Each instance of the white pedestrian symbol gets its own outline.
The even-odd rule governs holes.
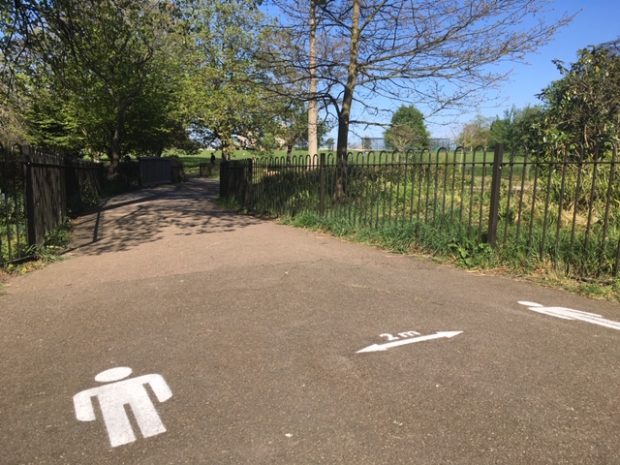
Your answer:
[[[165,432],[166,430],[152,402],[146,389],[148,384],[159,402],[164,402],[172,397],[172,392],[163,377],[158,374],[149,374],[134,378],[126,379],[132,373],[132,369],[128,367],[116,367],[102,372],[95,376],[95,381],[102,383],[112,383],[99,386],[80,392],[73,397],[76,418],[80,421],[94,421],[96,417],[93,402],[94,396],[98,399],[104,423],[107,430],[111,446],[116,447],[133,442],[136,438],[125,408],[126,404],[130,407],[136,422],[144,438],[154,436]]]

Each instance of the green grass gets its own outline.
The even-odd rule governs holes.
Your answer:
[[[485,161],[489,164],[488,173],[493,160],[493,152],[485,152],[479,151],[474,153],[469,153],[465,156],[461,153],[434,152],[414,157],[410,155],[406,157],[411,162],[416,161],[424,163],[447,163],[456,163],[459,167],[464,166],[466,171],[472,169],[468,164],[475,163],[479,164]],[[199,173],[199,164],[204,163],[210,163],[211,155],[216,154],[217,165],[213,175],[215,178],[222,155],[221,150],[201,149],[196,152],[189,152],[178,149],[168,149],[163,153],[163,157],[177,157],[183,162],[186,175],[196,177]],[[350,150],[349,160],[351,164],[374,164],[381,165],[404,162],[406,154],[395,154],[385,151],[374,151]],[[268,152],[264,152],[253,150],[235,150],[231,155],[231,160],[239,160],[252,158],[265,160],[271,158],[286,157],[286,150],[276,150]],[[336,164],[335,152],[321,151],[326,154],[326,164],[331,165]],[[295,149],[290,156],[294,158],[305,157],[308,151]],[[515,157],[517,163],[523,161],[522,157]],[[104,154],[100,159],[104,162],[108,161]],[[480,166],[476,168],[476,172],[481,170]]]
[[[395,253],[407,253],[415,250],[434,255],[441,255],[449,257],[462,266],[467,267],[488,267],[496,265],[498,260],[490,246],[467,237],[463,230],[446,219],[439,219],[432,224],[416,221],[404,223],[398,220],[381,223],[377,226],[360,224],[344,216],[322,216],[314,212],[306,211],[294,216],[287,215],[280,218],[283,223],[305,228],[325,230],[339,237],[346,237],[356,241],[372,244]]]
[[[370,166],[350,164],[347,173],[346,196],[336,201],[334,189],[336,170],[331,164],[326,170],[311,169],[301,164],[290,164],[280,161],[255,163],[253,171],[253,187],[246,207],[256,213],[279,217],[296,226],[324,229],[336,235],[374,244],[402,254],[413,250],[452,260],[464,267],[486,269],[505,269],[520,275],[541,276],[552,281],[581,282],[576,288],[578,292],[616,296],[619,281],[614,275],[614,266],[620,234],[620,206],[614,186],[609,188],[609,171],[600,167],[595,194],[591,197],[592,182],[587,183],[588,176],[582,177],[581,189],[575,189],[574,174],[566,177],[563,195],[560,191],[562,183],[552,182],[558,175],[557,169],[538,172],[538,183],[534,182],[534,173],[521,169],[505,169],[502,178],[499,210],[498,247],[492,248],[486,242],[490,200],[491,175],[489,167],[485,178],[480,175],[481,165],[466,170],[449,163],[430,164],[424,161],[418,168],[404,163],[385,164],[380,160]],[[321,178],[325,187],[324,214],[320,215],[319,188]],[[606,209],[608,194],[612,200]],[[580,199],[576,206],[570,199]],[[608,223],[602,220],[608,213]]]
[[[171,149],[164,152],[164,157],[176,157],[182,161],[184,166],[185,174],[189,176],[198,176],[200,171],[199,168],[200,164],[211,164],[211,154],[216,154],[216,165],[210,177],[215,177],[219,176],[219,164],[221,160],[221,150],[202,149],[194,153],[190,153],[180,150]],[[250,150],[235,150],[231,156],[231,160],[240,160],[253,158],[264,159],[271,157],[281,157],[286,155],[286,151],[275,151],[271,153],[266,153]],[[292,155],[296,157],[305,155],[305,152],[300,150],[294,150]]]
[[[19,261],[5,265],[2,272],[11,273],[23,273],[40,268],[48,263],[59,260],[61,255],[67,248],[70,242],[70,238],[71,226],[69,222],[66,222],[47,234],[44,245],[30,247],[23,243],[20,244],[19,255],[13,255],[13,258],[27,258],[27,261]]]
[[[16,259],[29,254],[27,242],[27,229],[25,211],[25,201],[22,193],[16,193],[15,192],[5,197],[0,194],[0,263]]]
[[[507,266],[508,262],[516,257],[505,249],[493,249],[488,245],[464,236],[459,228],[445,224],[441,225],[418,223],[390,223],[378,226],[378,228],[358,225],[343,217],[326,217],[313,212],[303,212],[294,216],[287,215],[280,218],[281,222],[292,226],[324,231],[348,240],[365,243],[399,254],[420,254],[431,257],[436,261],[452,263],[463,268],[516,276],[547,286],[563,288],[589,297],[620,302],[620,278],[597,282],[574,279],[556,271],[553,266],[541,264],[533,255],[527,265],[527,255],[518,260],[520,265]]]

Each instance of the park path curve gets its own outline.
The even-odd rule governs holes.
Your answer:
[[[527,309],[518,300],[591,312],[620,322],[620,306],[501,277],[479,275],[418,258],[397,255],[324,235],[222,210],[213,201],[218,186],[211,180],[195,179],[181,185],[145,189],[111,199],[101,211],[77,219],[73,244],[66,259],[11,281],[0,298],[0,440],[3,464],[274,464],[278,465],[343,464],[370,465],[393,464],[618,464],[620,420],[620,331],[583,321],[560,318]],[[77,422],[71,401],[75,394],[93,387],[95,374],[119,366],[131,367],[136,375],[162,375],[173,396],[155,405],[167,432],[111,448],[102,422]],[[422,337],[445,331],[463,331],[454,337],[407,344],[381,352],[357,353],[360,349],[394,338]]]

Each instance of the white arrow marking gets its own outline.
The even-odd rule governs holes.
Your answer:
[[[590,323],[616,330],[620,330],[620,322],[606,319],[601,315],[563,307],[546,307],[538,303],[527,301],[519,301],[518,303],[522,305],[527,306],[529,310],[562,319],[569,320],[576,320]]]
[[[442,331],[434,334],[400,340],[383,344],[374,344],[359,350],[355,353],[361,353],[383,351],[396,347],[409,344],[442,338],[452,338],[462,333],[464,331]]]

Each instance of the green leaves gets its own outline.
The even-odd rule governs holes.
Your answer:
[[[569,67],[558,61],[554,62],[563,76],[543,90],[540,97],[547,105],[544,123],[546,140],[557,147],[576,148],[587,160],[603,156],[612,144],[617,144],[620,140],[620,58],[604,47],[594,47],[579,51],[579,59]]]
[[[37,19],[38,28],[31,31],[26,42],[26,62],[14,63],[15,69],[29,77],[22,93],[22,111],[26,118],[29,143],[51,150],[69,152],[107,152],[114,161],[127,151],[157,153],[165,146],[177,140],[184,119],[179,96],[186,59],[184,44],[185,26],[176,4],[163,4],[146,0],[64,0],[51,3],[26,2],[22,8]]]
[[[234,0],[223,2],[196,0],[190,14],[192,24],[200,24],[191,38],[193,66],[189,69],[186,91],[183,100],[188,112],[193,130],[202,135],[204,143],[219,142],[224,152],[230,153],[234,146],[233,136],[243,136],[252,145],[256,146],[262,139],[273,144],[285,111],[280,101],[267,94],[264,83],[268,79],[257,58],[265,36],[259,32],[259,25],[263,19],[254,2],[247,0]]]
[[[429,140],[429,134],[424,122],[424,118],[421,112],[412,105],[406,106],[402,104],[394,114],[391,121],[392,126],[384,132],[384,137],[389,147],[402,152],[408,150],[421,147],[427,147]]]
[[[487,119],[479,115],[474,120],[469,123],[465,124],[459,136],[458,141],[463,146],[474,149],[480,146],[485,147],[489,144],[490,131],[488,119]]]

